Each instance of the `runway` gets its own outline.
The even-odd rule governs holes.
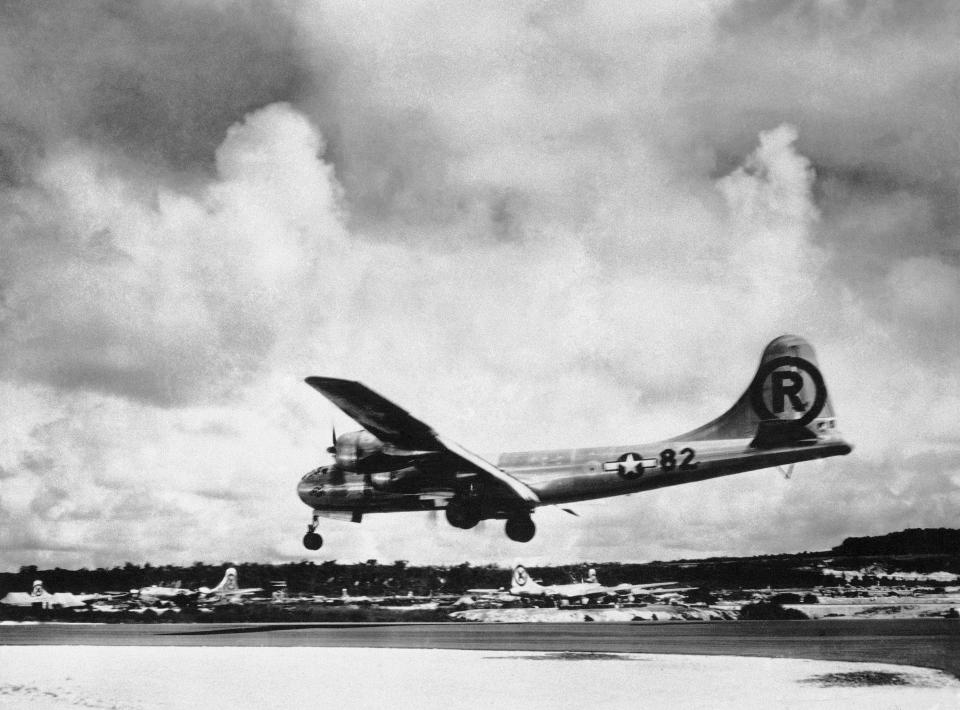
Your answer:
[[[337,647],[447,649],[503,651],[543,651],[724,655],[897,663],[941,669],[960,679],[960,620],[938,619],[912,619],[866,620],[846,619],[767,622],[693,622],[486,624],[468,623],[398,624],[393,623],[215,624],[66,624],[0,625],[0,645],[13,645]]]
[[[955,708],[960,700],[957,660],[960,649],[960,624],[949,619],[864,621],[472,624],[0,624],[0,706],[46,710],[83,706],[147,710],[192,707],[307,707],[317,704],[376,710],[384,707],[459,710],[485,705],[578,710],[585,708],[683,707],[704,710],[749,710],[774,707],[802,710],[839,706],[852,710],[893,710],[897,708]]]

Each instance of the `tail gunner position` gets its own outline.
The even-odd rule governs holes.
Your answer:
[[[329,450],[335,461],[307,473],[298,484],[299,498],[314,511],[303,542],[309,550],[320,549],[323,539],[315,532],[321,515],[360,522],[364,514],[443,509],[450,525],[467,530],[485,519],[505,519],[505,532],[512,541],[528,542],[536,531],[531,514],[538,506],[564,504],[698,481],[720,476],[850,453],[852,448],[839,434],[833,409],[812,347],[799,336],[784,335],[771,342],[763,352],[758,370],[747,390],[728,411],[705,425],[671,439],[652,443],[609,447],[506,453],[495,464],[471,453],[357,381],[312,376],[305,380],[365,429],[336,436]]]

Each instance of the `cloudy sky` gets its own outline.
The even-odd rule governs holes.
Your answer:
[[[0,567],[318,559],[448,562],[635,560],[823,549],[849,536],[960,523],[960,43],[960,8],[953,2],[736,1],[696,2],[262,2],[226,0],[40,3],[10,0],[0,6]],[[850,457],[800,465],[789,482],[771,470],[577,506],[579,519],[550,508],[537,511],[538,537],[526,546],[508,541],[495,521],[465,533],[424,515],[371,516],[361,524],[324,522],[325,548],[308,554],[300,543],[310,511],[294,495],[299,475],[324,461],[332,420],[342,432],[352,424],[302,381],[307,374],[358,378],[473,451],[637,443],[690,429],[723,411],[749,382],[764,344],[784,331],[804,335],[815,345],[844,434],[858,447]]]

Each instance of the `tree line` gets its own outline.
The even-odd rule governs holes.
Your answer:
[[[307,560],[278,564],[248,562],[212,564],[197,562],[189,566],[138,564],[129,562],[113,568],[68,570],[59,568],[41,570],[34,566],[22,566],[18,572],[0,573],[0,597],[11,591],[29,591],[34,579],[41,579],[49,592],[123,592],[146,586],[179,584],[185,588],[212,587],[220,580],[226,567],[236,567],[242,587],[259,587],[269,593],[284,583],[289,595],[340,596],[344,588],[352,596],[461,594],[471,588],[497,589],[510,586],[511,568],[497,565],[412,565],[406,560],[383,562],[372,559],[357,563],[320,562]],[[640,563],[605,562],[527,567],[531,575],[546,585],[582,581],[592,567],[603,585],[675,581],[681,585],[714,589],[757,588],[805,588],[841,582],[824,577],[821,568],[826,564],[854,569],[867,564],[883,564],[885,555],[917,554],[927,556],[910,562],[915,571],[960,571],[960,530],[937,529],[929,530],[907,530],[878,537],[849,538],[830,552],[786,554]]]

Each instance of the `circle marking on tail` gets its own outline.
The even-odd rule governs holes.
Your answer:
[[[788,403],[794,411],[804,413],[795,421],[800,425],[806,425],[818,416],[826,404],[827,392],[822,374],[814,364],[803,358],[791,356],[780,356],[762,364],[757,373],[750,390],[750,402],[757,415],[762,419],[782,419]],[[813,403],[804,403],[798,395],[804,384],[804,379],[796,370],[804,372],[809,378],[814,391]],[[774,412],[769,408],[764,398],[765,385],[769,378],[771,382],[772,405]],[[786,367],[795,368],[789,371],[780,371]]]

